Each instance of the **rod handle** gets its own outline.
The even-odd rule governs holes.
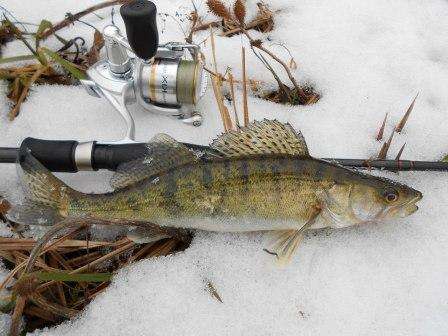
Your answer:
[[[92,141],[91,146],[83,146],[87,143],[81,143],[71,140],[45,140],[33,138],[26,138],[22,143],[19,151],[22,153],[29,150],[34,157],[48,169],[53,172],[76,172],[80,170],[97,170],[101,169],[116,170],[119,164],[130,161],[145,155],[147,148],[145,143],[119,144],[98,144]]]
[[[22,143],[20,147],[20,153],[24,153],[29,150],[33,156],[49,170],[55,172],[76,172],[78,171],[75,160],[75,152],[78,142],[71,140],[45,140],[28,137]]]

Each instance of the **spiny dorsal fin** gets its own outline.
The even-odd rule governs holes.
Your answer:
[[[147,146],[147,153],[143,156],[134,160],[120,164],[111,180],[111,186],[115,189],[122,188],[134,184],[147,178],[158,174],[171,168],[184,164],[197,161],[197,156],[184,145],[178,142],[171,137],[165,134],[158,134],[151,139]]]
[[[256,121],[241,129],[229,131],[221,135],[211,143],[210,147],[216,150],[227,157],[231,157],[248,156],[264,154],[285,154],[299,156],[309,156],[309,154],[306,143],[301,133],[295,130],[291,125],[282,123],[276,120],[265,120],[261,121]]]

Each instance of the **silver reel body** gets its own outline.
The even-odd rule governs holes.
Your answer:
[[[203,66],[199,58],[200,47],[198,45],[173,42],[158,46],[155,54],[150,60],[144,60],[136,56],[130,57],[128,52],[133,52],[126,38],[122,36],[119,29],[114,25],[109,25],[102,30],[105,41],[106,58],[95,63],[87,72],[89,78],[81,81],[90,95],[107,99],[123,118],[126,124],[126,133],[123,139],[117,142],[125,143],[134,141],[135,131],[134,119],[127,107],[135,102],[149,112],[161,114],[180,119],[185,123],[195,126],[200,126],[202,122],[202,114],[196,109],[196,105],[206,91],[207,79]]]

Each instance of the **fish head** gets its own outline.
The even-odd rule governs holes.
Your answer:
[[[335,184],[325,192],[324,203],[324,209],[336,227],[342,227],[373,222],[380,222],[408,216],[418,210],[417,202],[422,199],[422,193],[419,191],[405,185],[394,182],[384,178],[362,175],[361,177],[350,182]]]

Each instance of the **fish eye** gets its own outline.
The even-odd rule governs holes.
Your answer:
[[[389,188],[385,190],[384,189],[383,196],[387,203],[392,203],[398,200],[399,196],[398,191],[394,189],[390,188]]]

